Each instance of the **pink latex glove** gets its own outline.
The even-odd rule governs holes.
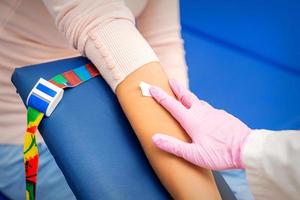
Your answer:
[[[180,86],[176,80],[170,80],[169,83],[173,91],[177,98],[177,100],[166,93],[160,88],[153,86],[150,89],[151,95],[176,119],[185,130],[192,140],[192,143],[187,143],[170,136],[162,134],[155,134],[152,139],[156,146],[164,150],[177,156],[181,157],[194,164],[208,169],[217,170],[239,168],[244,168],[241,158],[241,153],[244,144],[251,130],[241,121],[223,110],[216,109],[207,103],[197,98],[194,94]]]

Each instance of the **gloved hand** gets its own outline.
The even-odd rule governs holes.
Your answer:
[[[168,152],[183,158],[196,165],[213,170],[217,170],[239,168],[245,168],[241,158],[241,152],[247,138],[251,131],[243,122],[223,110],[216,109],[207,103],[197,98],[194,94],[180,86],[176,80],[170,80],[169,84],[177,98],[177,100],[166,93],[160,88],[153,86],[150,89],[151,95],[176,119],[185,130],[192,140],[192,143],[187,143],[170,136],[162,134],[155,134],[152,139],[156,146]]]

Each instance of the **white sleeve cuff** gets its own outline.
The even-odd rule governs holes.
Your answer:
[[[117,19],[103,25],[101,24],[91,31],[87,40],[85,48],[85,53],[96,66],[106,81],[114,91],[118,85],[120,83],[130,74],[140,67],[148,63],[158,61],[157,57],[152,49],[136,28],[132,22],[126,19]]]
[[[262,197],[269,193],[270,192],[268,188],[262,186],[267,185],[267,180],[266,180],[264,172],[264,166],[263,162],[265,143],[267,139],[267,137],[273,133],[273,131],[263,130],[252,130],[250,134],[247,139],[242,151],[242,156],[243,162],[246,168],[246,172],[248,181],[251,189],[254,194],[255,197]]]

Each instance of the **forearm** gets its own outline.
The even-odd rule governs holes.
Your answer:
[[[134,130],[153,168],[166,188],[175,199],[220,199],[220,197],[210,171],[192,165],[179,158],[163,152],[154,146],[151,139],[152,135],[157,132],[166,133],[170,133],[177,138],[188,141],[188,138],[182,129],[174,119],[151,98],[142,96],[138,86],[141,80],[151,84],[159,86],[167,91],[171,94],[172,93],[168,85],[167,78],[159,63],[154,62],[146,65],[131,74],[117,87],[116,94],[122,107]]]

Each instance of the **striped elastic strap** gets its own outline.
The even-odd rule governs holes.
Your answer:
[[[30,99],[30,106],[28,106],[27,115],[27,128],[25,133],[24,144],[24,161],[26,180],[26,200],[34,200],[36,197],[36,187],[38,170],[38,166],[39,156],[35,133],[43,117],[46,113],[46,109],[49,105],[49,101],[42,96],[50,98],[56,94],[55,90],[52,89],[40,83],[33,88],[33,90],[37,90],[38,95],[30,93],[28,99],[34,95],[34,99]],[[74,87],[94,77],[99,75],[99,73],[93,65],[89,63],[72,70],[57,75],[50,79],[49,82],[61,89],[69,88]]]

